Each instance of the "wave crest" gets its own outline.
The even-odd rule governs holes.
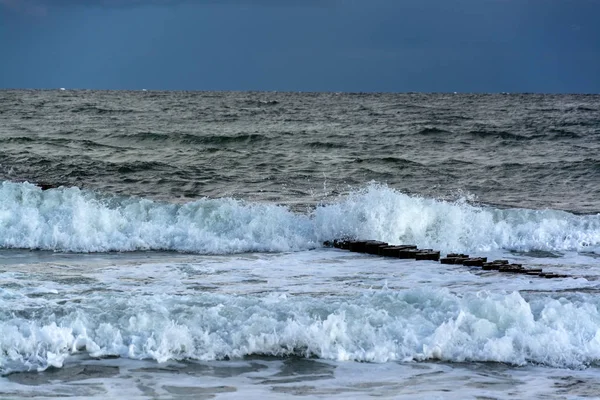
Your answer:
[[[381,291],[347,299],[340,298],[319,302],[306,298],[273,294],[263,298],[200,294],[193,297],[162,295],[135,298],[95,296],[86,300],[86,310],[71,308],[59,317],[47,309],[37,322],[16,318],[0,323],[0,373],[26,369],[42,370],[50,366],[60,367],[71,354],[84,351],[93,357],[117,356],[135,359],[152,359],[162,362],[175,359],[214,360],[244,357],[250,355],[287,356],[294,355],[341,361],[377,362],[438,360],[458,362],[471,361],[489,361],[522,365],[533,363],[557,367],[580,368],[595,364],[600,360],[600,335],[596,326],[600,317],[595,299],[591,296],[578,300],[542,298],[527,300],[518,293],[498,294],[479,292],[460,297],[445,290],[416,289],[399,292]],[[96,307],[113,310],[110,314],[97,311]]]
[[[346,236],[383,240],[392,243],[411,243],[444,251],[488,251],[498,249],[565,251],[589,249],[600,245],[600,215],[574,215],[563,211],[515,209],[504,210],[468,204],[464,199],[452,202],[406,195],[386,186],[373,184],[342,197],[336,203],[323,205],[306,214],[294,213],[286,207],[272,204],[252,203],[231,199],[204,199],[184,204],[172,204],[140,198],[124,198],[105,196],[75,188],[60,188],[43,191],[34,184],[3,182],[0,188],[0,248],[18,248],[81,252],[152,250],[169,250],[201,253],[274,252],[304,250],[316,247],[321,241]]]

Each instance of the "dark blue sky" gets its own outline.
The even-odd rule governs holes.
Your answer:
[[[348,91],[425,92],[559,92],[600,93],[600,0],[170,0],[0,0],[0,88],[56,88],[209,90]]]

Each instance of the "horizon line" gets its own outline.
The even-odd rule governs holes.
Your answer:
[[[152,89],[145,88],[135,89],[108,89],[86,88],[65,88],[61,87],[31,88],[14,88],[6,87],[0,89],[0,91],[74,91],[121,92],[141,92],[145,93],[158,92],[171,92],[175,93],[179,92],[196,93],[264,93],[301,94],[338,94],[361,95],[392,94],[439,94],[480,95],[583,95],[600,95],[600,92],[532,92],[528,91],[518,92],[496,91],[483,92],[471,91],[317,91],[309,90],[305,91],[301,90],[242,90],[220,89]]]

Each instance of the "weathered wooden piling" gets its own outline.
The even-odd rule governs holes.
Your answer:
[[[528,268],[526,270],[528,274],[535,274],[533,273],[539,274],[543,272],[544,271],[540,268]]]
[[[540,277],[543,272],[544,271],[540,268],[534,268],[530,269],[525,269],[524,273],[527,275],[532,276],[536,276]]]
[[[349,247],[349,239],[335,239],[332,241],[327,241],[323,242],[323,245],[327,247],[332,247],[342,249],[348,249]]]
[[[422,250],[416,253],[415,255],[415,259],[418,260],[424,260],[439,261],[440,257],[440,252],[438,251],[434,251],[430,249],[426,249],[428,250]]]
[[[405,250],[416,250],[418,246],[410,245],[400,245],[396,246],[388,246],[381,248],[380,249],[380,255],[387,257],[392,257],[399,258],[399,255],[400,251]]]
[[[482,268],[482,269],[486,271],[497,270],[502,266],[502,264],[498,264],[491,262],[487,263],[483,263]]]
[[[512,273],[521,273],[525,272],[521,264],[505,264],[499,268],[499,272]]]
[[[349,250],[352,252],[359,252],[364,253],[365,251],[366,241],[365,241],[354,240],[349,242]]]
[[[440,262],[443,264],[462,264],[464,260],[465,260],[469,259],[469,255],[456,253],[451,253],[446,256],[446,257],[441,259]]]
[[[54,189],[60,187],[57,185],[48,183],[38,182],[36,185],[43,191],[49,190],[50,189]]]
[[[398,252],[403,248],[399,246],[388,246],[386,247],[385,247],[380,250],[380,254],[385,257],[398,257]]]
[[[548,273],[548,272],[546,273],[541,273],[540,276],[546,278],[550,279],[551,278],[565,278],[569,276],[565,274],[552,273]]]
[[[416,254],[420,251],[417,249],[401,249],[398,254],[398,258],[403,259],[416,259]]]
[[[369,254],[378,255],[379,253],[379,248],[383,246],[383,247],[387,247],[388,243],[380,241],[367,241],[365,244],[365,252]]]
[[[462,265],[466,266],[483,267],[484,262],[487,262],[487,258],[478,257],[474,258],[462,259]]]
[[[402,259],[408,259],[438,261],[442,264],[447,264],[462,265],[472,267],[480,267],[485,271],[496,271],[504,273],[522,274],[547,278],[561,278],[568,277],[568,275],[553,273],[544,273],[541,268],[524,268],[521,264],[511,263],[507,260],[501,259],[488,262],[487,257],[470,257],[469,255],[460,253],[448,253],[446,257],[440,258],[440,252],[432,249],[418,249],[416,245],[391,245],[385,242],[374,240],[360,240],[349,238],[344,238],[323,242],[324,246],[348,250],[352,252],[356,252],[395,258]]]

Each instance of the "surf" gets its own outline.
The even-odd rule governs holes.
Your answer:
[[[3,181],[0,187],[0,248],[35,249],[72,252],[96,252],[153,250],[189,252],[201,254],[227,254],[247,252],[280,252],[309,250],[320,246],[323,241],[343,237],[371,238],[392,243],[411,243],[444,251],[490,251],[498,249],[525,251],[596,251],[600,243],[600,215],[578,215],[556,210],[500,209],[489,206],[471,204],[464,199],[451,201],[407,195],[385,185],[371,184],[339,197],[336,201],[318,206],[303,213],[294,212],[285,206],[271,203],[250,202],[228,198],[207,198],[182,204],[164,202],[138,197],[120,197],[72,187],[62,187],[43,190],[32,183]]]

